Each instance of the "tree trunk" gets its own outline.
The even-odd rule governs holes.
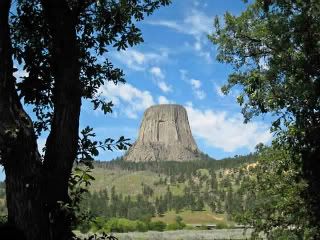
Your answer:
[[[12,49],[8,21],[9,10],[11,5],[11,0],[0,0],[0,99],[0,144],[1,162],[4,167],[6,175],[6,183],[8,218],[9,224],[22,231],[27,239],[48,239],[45,229],[47,229],[48,218],[44,210],[44,203],[42,200],[42,195],[40,183],[41,169],[41,159],[37,148],[36,137],[33,128],[32,122],[30,118],[23,109],[18,97],[15,87],[15,79],[13,75]]]
[[[309,151],[302,153],[303,167],[303,178],[307,181],[308,185],[303,197],[305,198],[309,212],[311,217],[311,226],[316,228],[316,235],[315,239],[320,239],[320,144],[320,127],[316,126],[311,133],[311,131],[307,131],[307,138],[309,142],[312,147],[309,147]]]
[[[68,186],[68,182],[72,169],[73,163],[76,158],[78,145],[79,123],[81,103],[80,75],[79,54],[79,47],[77,42],[76,29],[76,18],[75,20],[66,0],[41,0],[52,37],[52,49],[50,49],[52,57],[51,61],[54,69],[54,110],[53,119],[51,125],[51,131],[47,140],[45,157],[44,162],[44,170],[46,178],[47,201],[52,219],[52,223],[50,226],[50,232],[53,239],[69,239],[71,232],[71,217],[70,213],[61,211],[58,202],[69,203]]]

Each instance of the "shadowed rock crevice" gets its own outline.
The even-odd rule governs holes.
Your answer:
[[[200,152],[193,138],[189,124],[187,113],[184,107],[180,105],[168,104],[158,105],[150,107],[145,111],[139,133],[139,136],[137,140],[128,151],[124,157],[126,161],[140,162],[151,161],[186,161],[199,160],[199,156]]]

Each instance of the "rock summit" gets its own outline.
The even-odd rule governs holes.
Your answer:
[[[200,152],[193,138],[190,127],[186,110],[183,106],[174,104],[164,104],[152,106],[145,111],[137,141],[133,144],[125,155],[123,160],[135,162],[160,161],[186,161],[199,160],[199,156]]]

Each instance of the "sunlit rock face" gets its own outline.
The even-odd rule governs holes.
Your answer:
[[[139,136],[137,140],[128,151],[124,157],[124,160],[136,162],[155,161],[187,161],[198,160],[200,151],[199,151],[193,138],[189,124],[187,113],[183,106],[171,104],[164,104],[150,107],[145,111],[139,133]]]

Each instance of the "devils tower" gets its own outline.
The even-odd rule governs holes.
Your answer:
[[[136,162],[157,161],[187,161],[198,160],[200,152],[193,138],[189,124],[187,113],[184,107],[180,105],[169,104],[152,106],[145,111],[137,140],[130,148],[124,157],[124,160]]]

